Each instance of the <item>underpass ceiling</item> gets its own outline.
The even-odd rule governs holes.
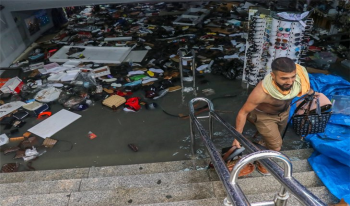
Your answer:
[[[149,0],[98,0],[0,0],[0,4],[10,11],[18,11],[29,10],[44,9],[64,7],[75,6],[95,5],[98,4],[110,4],[127,3],[131,3],[144,2],[142,3],[151,2],[182,2],[197,1],[195,0],[161,0],[163,1],[153,0],[151,1]]]

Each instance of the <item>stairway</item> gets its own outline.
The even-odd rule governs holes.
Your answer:
[[[21,205],[46,206],[53,205],[58,206],[85,205],[101,206],[114,205],[147,205],[168,206],[173,205],[196,206],[211,206],[222,205],[226,193],[214,169],[206,170],[209,159],[196,159],[170,162],[115,166],[39,171],[10,173],[0,173],[0,206],[17,206]],[[312,154],[312,149],[282,151],[285,155],[289,156],[293,163],[293,176],[301,183],[322,200],[327,203],[336,203],[336,199],[325,187],[308,164],[307,159]],[[268,200],[272,200],[276,192],[280,188],[280,184],[270,176],[264,177],[255,171],[247,177],[239,178],[238,183],[251,202],[256,202]],[[288,205],[302,205],[292,196],[288,201]]]

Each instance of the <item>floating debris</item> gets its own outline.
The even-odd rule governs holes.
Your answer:
[[[208,168],[206,167],[204,167],[196,166],[196,170],[204,170]]]
[[[199,149],[196,151],[196,154],[203,154],[203,151]]]
[[[223,136],[223,133],[221,132],[214,132],[214,136]]]

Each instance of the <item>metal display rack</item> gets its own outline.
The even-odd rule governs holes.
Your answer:
[[[299,21],[297,20],[288,20],[283,18],[274,12],[262,13],[257,9],[249,9],[249,30],[247,39],[243,75],[243,81],[249,85],[256,86],[271,70],[271,65],[274,59],[281,57],[288,57],[294,61],[297,64],[301,63],[307,50],[310,37],[308,34],[311,30],[313,25],[313,20],[307,17]],[[301,14],[296,14],[288,13],[288,15],[299,15]]]

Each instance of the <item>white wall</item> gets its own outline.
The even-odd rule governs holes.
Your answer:
[[[28,18],[28,17],[32,16],[35,11],[29,11],[13,12],[8,8],[5,7],[0,13],[0,17],[2,21],[6,22],[6,26],[2,25],[0,29],[0,67],[6,67],[10,66],[13,61],[32,43],[44,32],[54,26],[51,17],[51,10],[48,8],[47,12],[50,19],[50,23],[42,28],[36,33],[31,36],[28,31],[25,24],[24,19]],[[14,21],[14,17],[17,17],[18,21],[16,22]]]

